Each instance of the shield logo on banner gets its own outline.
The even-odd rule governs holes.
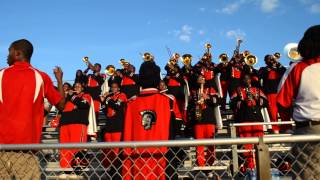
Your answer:
[[[154,111],[148,110],[147,110],[140,112],[140,113],[142,117],[142,126],[143,126],[145,130],[149,130],[151,129],[152,125],[156,123],[156,113]]]

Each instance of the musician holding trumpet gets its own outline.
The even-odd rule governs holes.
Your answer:
[[[257,87],[252,87],[252,79],[250,74],[246,74],[244,73],[241,78],[242,82],[241,86],[236,89],[231,97],[230,105],[235,114],[235,118],[236,122],[240,123],[253,122],[263,122],[264,120],[261,112],[261,108],[267,107],[268,103],[267,98],[261,90]],[[238,131],[240,137],[258,137],[263,136],[264,133],[262,125],[257,125],[255,126],[243,126],[239,127]],[[245,161],[240,167],[240,170],[244,173],[246,172],[247,168],[254,169],[255,165],[252,151],[243,153]],[[252,144],[247,144],[243,147],[248,150],[252,150],[253,146]]]
[[[117,142],[121,141],[122,133],[123,133],[124,121],[125,107],[127,100],[126,95],[120,91],[120,84],[116,81],[112,81],[111,85],[111,93],[107,92],[100,97],[102,104],[102,109],[106,116],[106,125],[102,129],[102,131],[104,142]],[[119,152],[119,148],[112,149],[107,149],[103,151],[106,156],[102,162],[105,168],[111,168],[109,176],[115,178],[117,170],[121,164],[120,159],[117,159]],[[111,163],[113,165],[110,167]]]
[[[100,104],[101,86],[102,86],[104,82],[104,78],[100,72],[101,70],[101,66],[99,63],[95,63],[94,65],[90,62],[88,57],[84,57],[83,60],[87,65],[88,66],[84,73],[87,74],[90,69],[92,72],[92,74],[87,75],[87,80],[86,87],[85,91],[88,92],[93,99],[94,100],[94,104],[96,116],[97,121],[98,120],[100,108]]]
[[[274,55],[268,54],[270,55],[266,55],[264,59],[266,66],[260,68],[258,73],[261,85],[261,87],[263,91],[266,95],[268,99],[269,103],[269,107],[268,110],[271,122],[278,122],[278,118],[277,116],[278,112],[277,103],[277,89],[281,79],[286,70],[286,69],[279,61],[280,57],[280,53],[275,53]],[[277,126],[272,126],[272,132],[278,135],[280,128],[281,127]]]
[[[206,86],[206,81],[203,75],[199,75],[197,79],[197,89],[191,91],[191,101],[190,105],[192,110],[193,110],[191,114],[192,118],[192,122],[194,130],[194,137],[197,139],[202,139],[206,138],[210,139],[214,138],[215,134],[216,121],[214,113],[214,106],[218,106],[218,94],[216,90],[212,87]],[[204,146],[197,146],[197,162],[199,166],[212,165],[215,159],[215,151],[214,146],[208,147],[205,157]]]
[[[138,81],[139,79],[137,74],[135,74],[135,67],[127,61],[125,59],[121,59],[120,62],[123,68],[120,71],[122,78],[121,85],[121,89],[122,91],[126,96],[129,99],[139,94],[140,89],[138,83]]]
[[[86,143],[87,141],[90,108],[92,103],[92,99],[90,95],[86,93],[84,93],[84,89],[83,85],[79,82],[74,84],[74,88],[67,91],[66,98],[66,104],[64,109],[61,115],[61,118],[59,123],[60,129],[60,143]],[[60,154],[60,166],[63,168],[69,168],[75,166],[82,165],[86,165],[86,162],[80,160],[83,159],[76,154],[81,150],[73,149],[61,149]]]

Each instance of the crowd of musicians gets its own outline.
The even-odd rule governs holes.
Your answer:
[[[192,65],[192,54],[186,54],[180,56],[177,52],[172,55],[165,67],[166,75],[160,75],[160,69],[156,64],[156,60],[151,53],[143,54],[143,61],[138,74],[131,63],[124,59],[119,60],[123,69],[115,69],[114,65],[106,65],[105,72],[101,74],[101,64],[91,64],[88,57],[82,58],[88,67],[83,71],[78,69],[73,86],[67,83],[63,85],[67,102],[63,112],[59,113],[58,118],[51,122],[51,126],[60,126],[60,143],[75,142],[86,142],[88,137],[94,139],[97,135],[96,125],[99,118],[100,109],[106,115],[106,124],[102,127],[101,134],[105,142],[176,139],[178,137],[194,137],[195,139],[214,138],[217,130],[223,127],[221,112],[225,112],[227,105],[227,95],[230,99],[229,106],[234,114],[234,121],[240,123],[279,121],[279,114],[277,108],[277,88],[286,69],[279,61],[280,53],[269,54],[264,57],[265,66],[258,69],[253,68],[258,59],[248,51],[240,52],[240,41],[238,41],[237,47],[230,59],[226,53],[219,55],[218,64],[214,62],[210,49],[210,44],[205,44],[205,52],[199,61]],[[199,146],[197,150],[197,162],[198,166],[213,165],[215,158],[215,147],[207,147],[205,152],[205,147]],[[61,167],[69,167],[83,163],[77,155],[77,150],[61,150]],[[248,137],[263,136],[265,128],[261,125],[239,127],[237,132],[240,137]],[[117,148],[108,153],[108,158],[102,163],[106,166],[110,166],[110,162],[120,163],[113,159],[119,156],[129,156],[132,152],[128,153],[122,152]],[[255,165],[252,153],[244,153],[246,161],[241,164],[242,171],[248,168],[253,169]],[[122,168],[124,170],[134,165],[144,174],[150,171],[139,163],[140,162],[124,162]],[[151,157],[157,160],[149,163],[159,164],[159,168],[155,174],[160,176],[167,162],[161,157]],[[291,127],[273,125],[268,131],[274,133],[284,132]],[[244,149],[252,149],[252,145],[248,144]],[[136,161],[146,161],[140,156]],[[178,65],[181,60],[182,67]],[[151,152],[156,150],[150,149]]]
[[[78,143],[99,140],[107,142],[132,141],[163,141],[183,138],[208,139],[214,138],[217,131],[224,126],[221,115],[227,111],[233,111],[233,120],[238,123],[247,123],[237,129],[237,135],[241,137],[252,137],[263,136],[267,129],[271,133],[279,133],[291,131],[291,127],[273,125],[269,127],[258,125],[249,125],[250,122],[267,122],[288,121],[292,118],[295,124],[294,135],[309,134],[319,134],[320,130],[320,38],[320,24],[308,28],[298,44],[290,43],[285,46],[286,55],[293,61],[287,70],[280,62],[280,53],[269,53],[264,58],[265,66],[258,69],[253,68],[258,58],[248,51],[240,51],[241,40],[237,40],[237,46],[230,59],[226,54],[221,54],[218,60],[212,59],[211,44],[205,44],[205,52],[199,61],[192,63],[192,55],[186,54],[181,56],[177,53],[171,54],[168,62],[164,68],[166,72],[164,76],[161,75],[161,69],[157,64],[157,59],[150,53],[144,53],[142,62],[137,73],[134,66],[124,59],[119,60],[123,68],[116,70],[114,65],[107,65],[103,74],[100,63],[92,64],[88,57],[82,58],[87,65],[87,70],[77,70],[74,84],[63,83],[63,70],[59,67],[53,68],[57,85],[56,89],[51,79],[46,73],[35,68],[30,64],[34,46],[26,39],[15,40],[8,48],[7,67],[0,70],[0,144],[41,144],[42,126],[47,114],[51,111],[50,103],[58,110],[56,117],[49,122],[52,127],[59,127],[60,143]],[[100,159],[110,179],[176,179],[177,169],[185,156],[181,148],[158,147],[120,148],[111,146],[115,148],[103,149],[105,156]],[[5,151],[0,152],[0,179],[41,179],[38,159],[29,151]],[[295,158],[292,168],[295,176],[301,179],[320,179],[319,164],[320,147],[318,142],[312,143],[302,142],[292,147],[292,154]],[[60,149],[60,165],[63,169],[89,165],[85,160],[90,160],[83,149]],[[215,146],[196,146],[197,166],[212,166],[215,162]],[[251,144],[247,144],[244,151],[241,155],[243,160],[239,163],[242,173],[255,167]],[[290,169],[290,162],[277,168]],[[105,122],[98,122],[102,118],[101,110],[106,118]],[[98,132],[97,125],[101,128]]]

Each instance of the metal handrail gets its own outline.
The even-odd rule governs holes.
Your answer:
[[[247,126],[264,125],[289,125],[287,124],[291,125],[295,125],[295,122],[293,121],[283,121],[281,122],[260,122],[244,123],[230,123],[230,127],[232,126],[236,127]]]
[[[65,148],[70,149],[91,149],[118,148],[129,148],[152,147],[184,147],[195,146],[226,145],[230,145],[253,144],[259,144],[259,137],[253,137],[251,138],[219,138],[215,139],[181,140],[159,141],[138,141],[116,142],[110,142],[88,143],[76,143],[54,144],[0,144],[0,150],[30,150],[53,149],[61,149]],[[268,144],[275,143],[282,143],[305,142],[309,142],[320,141],[320,135],[297,135],[282,137],[284,136],[276,137],[261,137],[263,142]]]

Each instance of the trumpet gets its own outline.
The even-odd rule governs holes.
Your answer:
[[[142,57],[145,62],[150,61],[154,61],[154,58],[152,54],[147,52],[143,54]]]
[[[219,61],[222,63],[228,63],[228,55],[225,53],[223,53],[219,55]]]
[[[243,57],[245,58],[250,55],[251,55],[251,52],[247,50],[245,50],[242,54]]]
[[[300,54],[297,49],[298,49],[298,44],[296,43],[288,43],[284,48],[284,52],[287,56],[287,57],[293,61],[297,61],[302,59],[301,55]]]
[[[190,66],[191,64],[192,59],[192,55],[188,54],[184,54],[182,57],[182,63],[186,66]]]
[[[124,67],[122,68],[128,67],[126,66],[130,65],[130,63],[124,59],[120,59],[119,63]]]
[[[89,61],[89,57],[86,56],[82,58],[83,62],[85,62],[89,69],[90,68],[91,70],[95,70],[95,68],[93,64]]]
[[[275,52],[277,53],[273,53],[275,54],[273,55],[276,60],[279,60],[281,58],[281,54],[279,52]]]
[[[201,120],[202,116],[202,109],[204,104],[204,100],[202,96],[204,92],[204,84],[202,83],[200,84],[200,88],[199,90],[196,104],[195,111],[196,120],[199,121]],[[204,79],[203,77],[200,78]]]
[[[177,66],[178,60],[180,57],[181,56],[177,53],[174,53],[172,57],[172,59],[171,57],[168,63],[168,66],[171,73],[175,73],[178,72],[178,68]]]
[[[252,55],[248,55],[247,58],[246,56],[244,60],[245,62],[248,66],[254,66],[256,63],[257,65],[258,59],[256,56]]]
[[[92,63],[89,61],[89,57],[86,56],[82,58],[83,62],[84,62],[88,65]]]
[[[108,76],[113,76],[115,72],[115,68],[114,67],[110,67],[105,70],[105,74],[110,75]]]

